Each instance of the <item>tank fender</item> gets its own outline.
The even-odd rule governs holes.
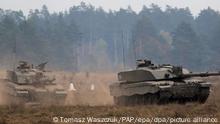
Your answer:
[[[64,91],[60,90],[58,90],[54,92],[56,93],[54,94],[59,95],[67,95],[67,92],[63,90]]]
[[[171,85],[168,85],[164,86],[159,86],[160,90],[161,91],[165,91],[170,89],[171,87]]]
[[[206,82],[204,83],[200,83],[200,86],[203,87],[211,87],[211,83],[210,82]]]
[[[29,96],[29,92],[26,90],[17,90],[16,93],[17,96],[25,97]]]

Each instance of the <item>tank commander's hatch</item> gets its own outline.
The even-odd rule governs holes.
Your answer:
[[[151,64],[153,63],[149,60],[145,60],[147,59],[143,60],[136,60],[137,68],[141,67],[145,67],[154,66],[154,64]]]

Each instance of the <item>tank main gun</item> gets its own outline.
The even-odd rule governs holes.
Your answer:
[[[43,71],[45,71],[45,67],[48,62],[44,62],[40,64],[35,67],[37,69]]]
[[[192,73],[180,75],[180,78],[184,78],[197,77],[204,77],[215,76],[219,76],[220,74],[220,72],[202,72],[200,73]]]

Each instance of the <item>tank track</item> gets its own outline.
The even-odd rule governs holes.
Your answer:
[[[208,98],[208,97],[210,93],[210,88],[203,88],[199,90],[201,91],[200,92],[197,96],[197,100],[201,103],[205,103]]]
[[[209,93],[209,88],[203,88],[201,89],[200,89],[199,93],[194,96],[190,98],[178,97],[180,98],[173,98],[171,93],[165,91],[156,93],[154,94],[149,93],[142,95],[137,94],[130,96],[124,96],[114,97],[114,101],[116,105],[123,105],[127,106],[140,105],[157,104],[164,104],[173,103],[184,104],[188,102],[198,102],[202,104],[205,103],[208,97],[210,92]]]

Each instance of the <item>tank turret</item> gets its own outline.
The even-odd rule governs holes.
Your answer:
[[[157,81],[176,80],[180,80],[195,77],[201,77],[216,76],[220,75],[220,72],[206,72],[194,73],[190,72],[186,69],[178,66],[173,66],[169,64],[165,64],[156,66],[157,65],[152,64],[151,61],[147,60],[142,60],[140,64],[140,60],[137,60],[137,67],[135,70],[129,71],[119,72],[118,75],[118,79],[119,81],[123,81],[127,83],[131,83],[133,82],[135,83],[139,81]]]
[[[196,79],[196,77],[219,76],[220,72],[205,72],[193,73],[184,68],[178,66],[174,66],[169,64],[157,65],[153,64],[150,60],[137,60],[137,68],[133,70],[120,72],[118,74],[118,82],[114,83],[115,84],[110,85],[110,92],[114,99],[116,104],[137,104],[160,103],[168,103],[172,101],[177,102],[181,102],[185,103],[186,102],[193,101],[197,102],[204,103],[208,97],[211,83],[200,79]]]
[[[8,70],[7,73],[7,79],[12,82],[18,84],[22,85],[31,84],[37,85],[40,84],[53,84],[55,80],[55,77],[51,77],[44,68],[46,63],[39,64],[38,66],[34,67],[33,64],[29,65],[26,61],[20,61],[17,67],[14,71]]]

